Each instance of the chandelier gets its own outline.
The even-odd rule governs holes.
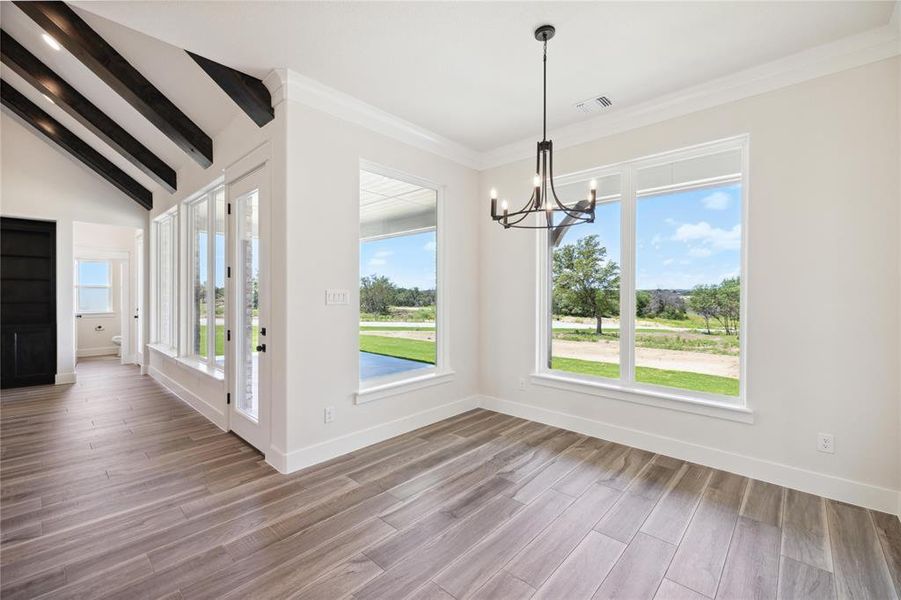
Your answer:
[[[597,184],[593,179],[589,185],[588,197],[570,206],[565,205],[558,197],[553,183],[553,142],[546,137],[547,123],[546,99],[547,95],[547,42],[555,35],[555,28],[550,25],[543,25],[534,31],[535,39],[543,43],[543,127],[542,140],[537,143],[535,174],[533,180],[533,193],[521,210],[511,212],[506,200],[502,200],[500,214],[497,209],[497,201],[498,197],[496,189],[491,189],[491,218],[501,224],[504,228],[551,229],[566,227],[580,223],[594,222]],[[526,220],[532,215],[540,215],[536,225],[534,220]],[[555,225],[555,218],[558,214],[562,216],[561,221]]]

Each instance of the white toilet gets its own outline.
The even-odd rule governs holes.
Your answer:
[[[112,343],[117,347],[117,356],[121,356],[121,352],[122,336],[120,335],[116,335],[111,338]]]

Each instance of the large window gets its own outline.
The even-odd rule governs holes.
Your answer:
[[[154,273],[153,284],[153,342],[172,352],[177,350],[177,298],[178,222],[178,210],[172,210],[157,218],[153,225],[153,269]]]
[[[224,365],[225,349],[225,196],[224,186],[220,186],[186,203],[187,224],[189,251],[187,257],[187,299],[186,314],[188,318],[187,347],[186,355],[214,369],[222,369]]]
[[[78,259],[76,273],[76,290],[77,312],[84,314],[113,313],[111,263],[107,260],[92,260]]]
[[[598,205],[595,222],[549,233],[547,262],[548,286],[546,333],[548,337],[546,363],[551,372],[616,384],[620,388],[671,393],[676,396],[736,404],[741,403],[743,312],[742,307],[743,181],[746,147],[744,138],[628,163],[562,180],[560,198],[571,203],[583,198],[586,179],[599,179]]]
[[[360,350],[359,355],[361,380],[395,380],[427,373],[427,369],[435,369],[439,362],[438,339],[438,193],[436,188],[410,178],[389,175],[374,169],[360,171]]]

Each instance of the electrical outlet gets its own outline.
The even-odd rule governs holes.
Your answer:
[[[835,450],[834,442],[834,438],[833,434],[825,433],[819,433],[817,436],[817,450],[821,452],[833,454]]]
[[[334,407],[326,407],[324,410],[324,423],[331,423],[334,419]]]
[[[526,382],[525,378],[520,378],[519,381],[519,389],[524,391],[526,388]]]

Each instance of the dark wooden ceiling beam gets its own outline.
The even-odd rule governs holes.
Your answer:
[[[146,174],[171,193],[177,190],[177,176],[174,170],[109,117],[101,110],[32,54],[5,31],[0,31],[0,60],[38,90],[54,101],[54,103],[99,137]]]
[[[271,103],[271,94],[261,80],[186,50],[187,53],[232,100],[261,128],[274,118],[274,110]]]
[[[205,169],[213,163],[212,140],[159,90],[69,7],[62,1],[15,1],[18,7],[161,131]]]
[[[152,192],[144,187],[72,132],[66,128],[5,81],[0,81],[0,102],[49,140],[55,143],[146,209],[153,209]]]

